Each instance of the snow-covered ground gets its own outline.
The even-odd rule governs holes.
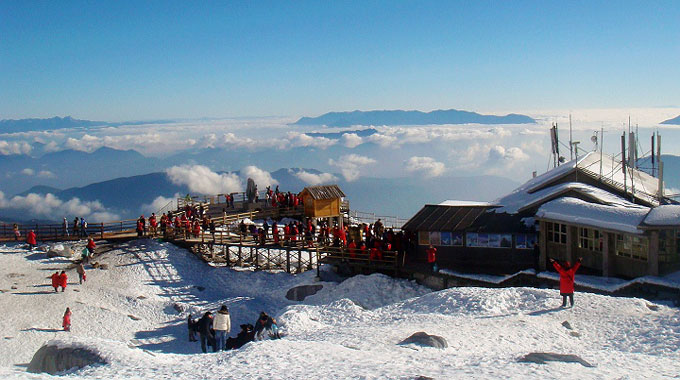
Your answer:
[[[24,372],[34,352],[45,342],[54,339],[86,345],[100,352],[111,364],[83,368],[63,375],[71,379],[112,378],[222,378],[257,379],[362,378],[412,379],[422,376],[438,379],[461,378],[675,378],[680,372],[680,310],[638,299],[617,298],[591,294],[576,294],[576,307],[560,310],[557,290],[521,288],[458,288],[432,292],[414,283],[381,275],[357,276],[340,283],[314,282],[315,270],[295,276],[282,273],[252,272],[210,267],[183,249],[149,240],[139,240],[112,251],[96,260],[108,264],[108,270],[89,269],[87,282],[80,286],[70,260],[29,253],[17,245],[0,245],[0,303],[3,313],[0,353],[0,377],[5,378],[53,378]],[[216,310],[222,303],[230,306],[234,337],[241,323],[253,323],[261,310],[275,314],[285,334],[284,339],[253,342],[236,351],[202,354],[198,343],[187,342],[186,313],[178,313],[172,305],[183,305],[196,316],[206,310]],[[595,366],[591,369],[576,363],[550,362],[546,364],[520,363],[517,359],[533,351],[577,355]],[[446,338],[449,348],[441,349],[396,344],[419,330]],[[306,284],[322,284],[324,289],[302,302],[289,301],[284,297],[289,288]],[[48,276],[56,270],[67,269],[70,279],[66,292],[53,293]],[[61,316],[67,306],[73,311],[71,333],[61,331]],[[571,330],[562,325],[568,320]]]

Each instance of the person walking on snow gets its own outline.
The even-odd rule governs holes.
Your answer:
[[[63,270],[59,276],[59,286],[63,287],[62,288],[62,292],[64,292],[67,285],[68,277],[64,270]]]
[[[83,285],[82,284],[86,279],[85,269],[83,263],[79,263],[77,267],[77,271],[79,278],[79,284]]]
[[[51,277],[51,284],[55,291],[56,292],[58,292],[58,288],[60,285],[60,276],[58,271],[56,271]]]
[[[70,308],[67,307],[63,317],[62,328],[63,326],[64,331],[70,331],[71,323],[71,314]]]
[[[30,250],[33,251],[37,244],[36,237],[34,230],[32,230],[28,233],[26,241],[30,247]]]
[[[564,266],[560,265],[557,261],[551,258],[550,261],[560,276],[560,294],[563,299],[562,307],[567,307],[567,298],[569,298],[570,306],[573,307],[574,303],[573,293],[574,295],[574,280],[575,274],[582,262],[582,258],[579,258],[574,266],[570,265],[569,261],[565,261]]]
[[[222,305],[220,309],[216,314],[213,321],[213,327],[215,331],[216,346],[217,350],[225,350],[226,340],[230,332],[231,324],[230,317],[228,309],[226,305]]]

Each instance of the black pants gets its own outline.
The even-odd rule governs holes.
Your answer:
[[[567,298],[569,298],[570,304],[572,307],[574,304],[574,300],[573,293],[567,293],[569,294],[561,293],[563,300],[562,306],[565,307],[567,306]]]

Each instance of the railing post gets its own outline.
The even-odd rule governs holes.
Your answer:
[[[104,239],[104,224],[102,221],[101,223],[100,238],[103,239]]]
[[[286,247],[286,271],[287,273],[291,273],[290,268],[290,251],[289,247]]]
[[[302,273],[302,269],[301,254],[301,250],[298,249],[298,254],[297,269],[297,273]]]

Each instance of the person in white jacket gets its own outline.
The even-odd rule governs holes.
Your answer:
[[[215,331],[215,336],[217,348],[219,350],[224,350],[225,348],[226,340],[230,331],[231,326],[230,317],[228,309],[226,305],[222,305],[220,309],[215,315],[213,322],[213,328]]]

